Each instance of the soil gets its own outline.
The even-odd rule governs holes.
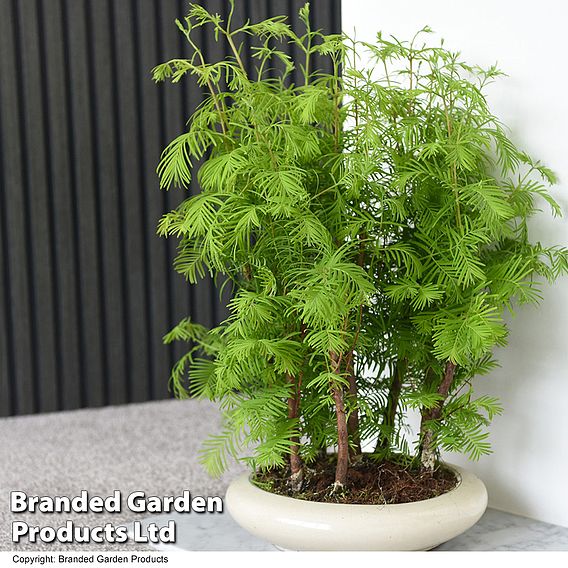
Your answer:
[[[260,488],[277,494],[310,501],[352,504],[394,504],[420,501],[438,496],[451,490],[456,487],[458,480],[453,472],[441,465],[436,468],[433,474],[423,473],[411,465],[394,461],[377,460],[367,455],[361,457],[349,467],[346,486],[338,491],[333,488],[335,473],[335,456],[327,456],[319,459],[304,468],[304,479],[301,491],[295,492],[289,487],[289,469],[276,469],[256,473],[253,480]]]

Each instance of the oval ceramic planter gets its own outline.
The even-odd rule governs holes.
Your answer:
[[[389,550],[406,551],[431,549],[461,534],[477,522],[487,507],[487,492],[483,483],[473,474],[456,466],[448,466],[455,471],[459,479],[458,484],[453,490],[434,498],[417,502],[391,505],[355,505],[312,502],[278,495],[263,490],[252,484],[247,474],[243,474],[232,482],[227,491],[226,503],[230,513],[237,523],[254,535],[270,542],[280,548],[291,550]]]

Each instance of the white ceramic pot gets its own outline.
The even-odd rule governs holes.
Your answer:
[[[455,471],[459,479],[458,485],[452,490],[435,498],[411,503],[388,505],[356,505],[312,502],[278,495],[263,490],[252,484],[247,474],[243,474],[232,482],[227,491],[226,504],[230,513],[237,523],[254,535],[270,542],[280,548],[291,550],[365,550],[385,551],[389,550],[406,551],[431,549],[461,534],[477,522],[487,508],[487,492],[483,483],[474,474],[456,466],[447,465]]]

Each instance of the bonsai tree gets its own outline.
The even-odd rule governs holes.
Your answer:
[[[472,395],[471,378],[493,368],[492,350],[506,342],[505,308],[540,300],[538,276],[553,280],[568,267],[566,250],[529,243],[527,221],[543,197],[558,215],[560,210],[546,190],[554,174],[513,146],[500,122],[490,113],[482,91],[499,71],[468,66],[448,50],[385,40],[379,35],[375,44],[365,46],[340,35],[326,35],[311,28],[308,4],[298,12],[306,31],[298,36],[282,16],[234,27],[232,1],[227,19],[192,4],[187,19],[176,23],[192,48],[192,58],[168,61],[154,69],[154,79],[180,81],[186,74],[195,76],[207,94],[183,133],[164,150],[158,169],[162,188],[186,187],[196,173],[201,191],[161,218],[157,232],[180,239],[175,268],[193,284],[208,271],[221,286],[231,286],[230,316],[212,330],[185,318],[164,339],[188,341],[189,349],[172,370],[171,382],[175,395],[204,397],[218,402],[224,418],[224,430],[206,441],[201,459],[212,475],[222,473],[230,456],[242,458],[258,471],[280,468],[287,472],[291,492],[300,492],[309,465],[335,447],[335,475],[330,494],[346,490],[349,468],[361,460],[361,440],[376,440],[375,460],[406,459],[433,475],[439,448],[468,452],[474,458],[489,451],[484,426],[500,408],[496,400]],[[193,35],[203,26],[227,45],[231,55],[220,61],[208,62]],[[417,453],[404,436],[405,411],[412,406],[423,413]],[[361,68],[357,54],[368,48],[376,66]],[[303,59],[296,62],[281,50],[282,41],[292,44]],[[320,57],[329,60],[331,72],[321,72]],[[297,65],[302,79],[297,85],[290,78]]]

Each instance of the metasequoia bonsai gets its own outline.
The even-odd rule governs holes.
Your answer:
[[[483,90],[500,72],[467,65],[445,47],[416,46],[419,34],[409,44],[379,37],[370,45],[311,29],[308,4],[298,12],[305,31],[299,36],[282,17],[234,26],[232,1],[226,20],[194,3],[184,21],[176,23],[192,48],[192,58],[168,61],[154,69],[154,79],[179,81],[186,75],[195,76],[206,95],[189,120],[187,130],[165,148],[158,169],[162,188],[187,187],[195,174],[201,190],[160,219],[159,234],[180,239],[175,268],[193,284],[207,273],[232,291],[228,318],[211,330],[185,318],[164,339],[188,341],[188,351],[172,369],[171,384],[176,395],[204,397],[218,402],[224,418],[224,430],[206,441],[201,460],[212,474],[222,473],[230,456],[246,459],[253,469],[287,468],[291,490],[300,491],[307,466],[332,449],[337,457],[333,493],[346,488],[349,467],[361,460],[361,441],[375,440],[375,460],[404,459],[428,475],[434,471],[440,449],[464,452],[475,458],[490,451],[485,426],[501,409],[496,399],[473,395],[472,378],[494,368],[493,349],[507,342],[506,312],[518,304],[539,302],[542,278],[552,281],[568,268],[568,251],[531,242],[527,222],[544,199],[557,215],[561,211],[545,188],[555,180],[551,171],[518,149],[487,105]],[[221,61],[207,61],[195,38],[205,31],[226,44],[229,55]],[[411,447],[405,434],[405,416],[409,408],[419,409],[422,419],[416,448]],[[302,57],[294,60],[281,49],[286,42]],[[371,62],[361,66],[359,56],[364,50]]]

